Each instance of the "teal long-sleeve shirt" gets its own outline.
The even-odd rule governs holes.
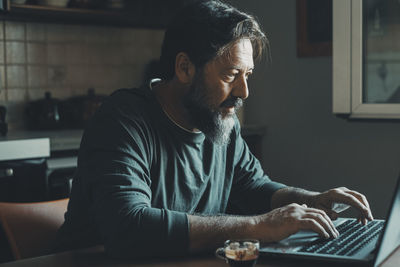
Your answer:
[[[189,228],[187,214],[198,214],[211,215],[231,213],[242,214],[259,214],[270,210],[270,201],[273,193],[285,185],[271,181],[264,173],[258,160],[252,155],[240,134],[240,127],[237,121],[231,135],[230,143],[222,146],[212,143],[201,133],[191,133],[177,126],[165,114],[156,99],[151,89],[145,87],[137,89],[121,89],[112,94],[103,104],[86,129],[82,140],[78,158],[78,169],[74,178],[68,209],[65,215],[65,221],[58,234],[56,245],[57,250],[76,248],[104,243],[106,251],[113,256],[124,258],[150,256],[178,255],[186,253],[189,245]]]

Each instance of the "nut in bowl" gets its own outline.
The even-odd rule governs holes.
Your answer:
[[[257,260],[259,255],[259,241],[250,239],[244,239],[242,240],[227,240],[225,243],[223,248],[218,248],[216,251],[216,256],[222,259],[225,259],[229,265],[233,267],[236,266],[243,266],[250,267],[255,266]]]

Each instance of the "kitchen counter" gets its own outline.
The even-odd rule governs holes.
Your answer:
[[[38,137],[24,138],[20,138],[10,136],[6,137],[0,137],[0,161],[21,160],[28,159],[41,158],[45,158],[50,156],[50,142],[49,138]]]
[[[78,150],[80,145],[81,138],[84,130],[78,129],[76,130],[68,130],[46,131],[32,131],[20,130],[16,131],[16,130],[8,132],[7,137],[0,136],[0,142],[4,141],[17,140],[30,139],[45,138],[49,139],[50,149],[51,152],[57,151],[74,150]]]

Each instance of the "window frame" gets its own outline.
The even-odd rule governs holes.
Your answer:
[[[333,0],[333,67],[332,71],[333,105],[333,113],[340,115],[347,115],[351,118],[390,119],[400,119],[400,103],[382,103],[377,104],[371,103],[363,103],[363,99],[362,95],[363,91],[363,62],[363,33],[362,0]]]

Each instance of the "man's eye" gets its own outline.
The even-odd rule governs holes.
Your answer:
[[[235,80],[236,76],[236,74],[226,74],[225,76],[227,81],[231,81]]]

